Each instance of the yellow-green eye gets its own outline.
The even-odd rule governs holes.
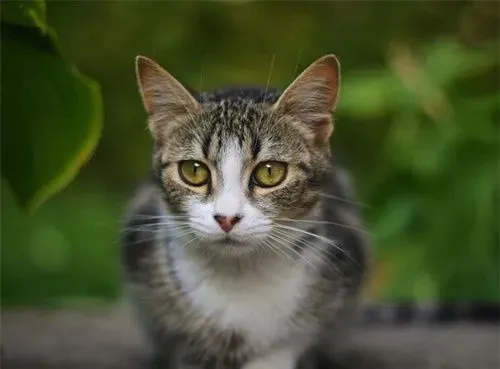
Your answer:
[[[208,183],[210,176],[210,172],[207,166],[203,163],[198,161],[192,160],[187,160],[179,163],[179,167],[178,168],[181,179],[188,184],[192,186],[202,186]]]
[[[274,161],[265,161],[267,162],[262,162],[257,165],[253,172],[252,177],[255,184],[261,187],[273,187],[279,185],[285,178],[287,174],[287,164],[282,162]]]

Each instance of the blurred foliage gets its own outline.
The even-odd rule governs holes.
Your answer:
[[[9,183],[22,207],[32,211],[47,198],[57,192],[71,181],[97,145],[102,122],[101,98],[98,84],[82,75],[62,58],[55,44],[55,34],[46,22],[45,3],[41,0],[2,2],[1,24],[2,36],[2,60],[1,70],[2,76],[2,109],[1,113],[2,129],[1,141],[2,165],[2,175]]]
[[[11,201],[2,201],[2,301],[40,303],[43,298],[65,298],[69,296],[115,297],[118,292],[118,259],[116,251],[120,216],[134,185],[148,173],[151,145],[134,77],[134,58],[138,53],[155,59],[179,79],[195,89],[208,89],[231,84],[266,84],[283,87],[316,57],[333,52],[341,59],[343,83],[332,144],[337,155],[351,169],[360,198],[376,248],[376,264],[369,293],[376,299],[463,300],[499,300],[499,270],[498,187],[499,101],[498,10],[496,2],[475,1],[367,2],[248,2],[226,3],[202,2],[49,2],[47,17],[58,33],[61,50],[83,71],[101,83],[106,121],[101,142],[93,159],[69,189],[61,193],[30,220],[19,218]],[[47,244],[64,245],[65,257],[61,257],[58,247]],[[8,188],[1,193],[4,199],[10,199]]]
[[[371,218],[372,229],[380,246],[379,261],[387,260],[386,268],[394,269],[384,280],[385,297],[455,299],[461,296],[477,299],[498,298],[500,261],[496,215],[498,183],[498,93],[495,89],[480,91],[470,88],[478,79],[497,75],[498,65],[495,60],[498,44],[492,42],[474,50],[468,50],[455,41],[446,39],[434,42],[423,49],[419,58],[404,43],[389,47],[388,71],[379,71],[370,79],[363,77],[345,88],[343,110],[354,117],[364,114],[366,107],[356,101],[364,86],[371,84],[378,87],[364,101],[377,101],[377,112],[367,103],[371,117],[386,117],[387,121],[382,143],[369,160],[380,171],[374,175],[384,174],[378,186],[373,186],[376,178],[366,179],[368,188],[364,195],[375,208]]]
[[[98,183],[87,182],[79,185],[78,181],[60,195],[55,197],[30,217],[26,217],[18,210],[8,185],[2,184],[2,269],[1,292],[3,305],[16,304],[53,306],[74,301],[116,298],[118,291],[118,281],[117,248],[118,235],[115,231],[119,223],[126,199],[108,192]]]

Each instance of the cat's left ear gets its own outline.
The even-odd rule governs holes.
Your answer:
[[[283,113],[294,116],[311,129],[314,135],[314,139],[317,144],[323,144],[327,143],[333,131],[332,114],[336,104],[338,97],[340,85],[340,64],[335,55],[331,54],[322,57],[314,62],[295,79],[283,93],[273,108]]]

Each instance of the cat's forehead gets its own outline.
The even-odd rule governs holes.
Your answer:
[[[226,99],[218,102],[210,107],[203,117],[204,137],[205,144],[210,142],[213,154],[217,153],[222,154],[228,151],[234,151],[234,147],[238,147],[241,156],[246,158],[250,156],[254,158],[260,153],[264,153],[268,155],[278,154],[287,156],[289,152],[301,147],[301,139],[293,130],[291,126],[281,121],[273,113],[270,102],[256,102],[252,100],[234,99]]]
[[[281,94],[281,90],[272,88],[267,89],[247,87],[245,88],[236,88],[220,89],[216,91],[201,94],[199,100],[201,104],[203,113],[209,120],[228,125],[227,129],[238,129],[238,123],[252,122],[254,126],[259,124],[266,114],[271,106],[276,102]]]
[[[306,149],[303,137],[288,124],[273,114],[272,106],[277,98],[277,94],[264,98],[263,95],[260,99],[237,96],[202,100],[202,113],[194,125],[190,124],[179,130],[171,138],[168,151],[174,156],[173,160],[178,160],[182,157],[203,158],[216,162],[225,158],[228,152],[234,152],[236,147],[239,155],[234,160],[254,160],[260,158],[289,161],[298,160],[298,156]]]
[[[262,124],[264,118],[268,118],[270,105],[265,103],[257,102],[249,99],[234,98],[230,99],[225,99],[208,103],[202,104],[202,114],[201,118],[205,126],[212,129],[216,127],[222,127],[221,133],[235,134],[244,131],[250,133],[254,133]]]

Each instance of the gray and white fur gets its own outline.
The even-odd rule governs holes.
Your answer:
[[[335,348],[341,343],[355,311],[368,264],[368,244],[346,172],[334,163],[329,142],[333,129],[332,114],[339,90],[340,77],[338,61],[332,54],[313,62],[285,91],[265,88],[235,88],[208,93],[192,94],[156,63],[144,57],[137,57],[137,71],[140,90],[149,119],[149,127],[155,142],[153,158],[153,179],[140,189],[132,203],[124,226],[123,259],[127,286],[143,326],[164,368],[187,369],[278,369],[313,368],[322,361],[328,362]],[[183,179],[181,164],[186,160],[199,162],[209,173],[206,183],[194,186]],[[262,186],[254,179],[258,164],[270,162],[269,176],[277,161],[285,176],[273,186]],[[224,228],[220,219],[231,219],[231,226]]]

